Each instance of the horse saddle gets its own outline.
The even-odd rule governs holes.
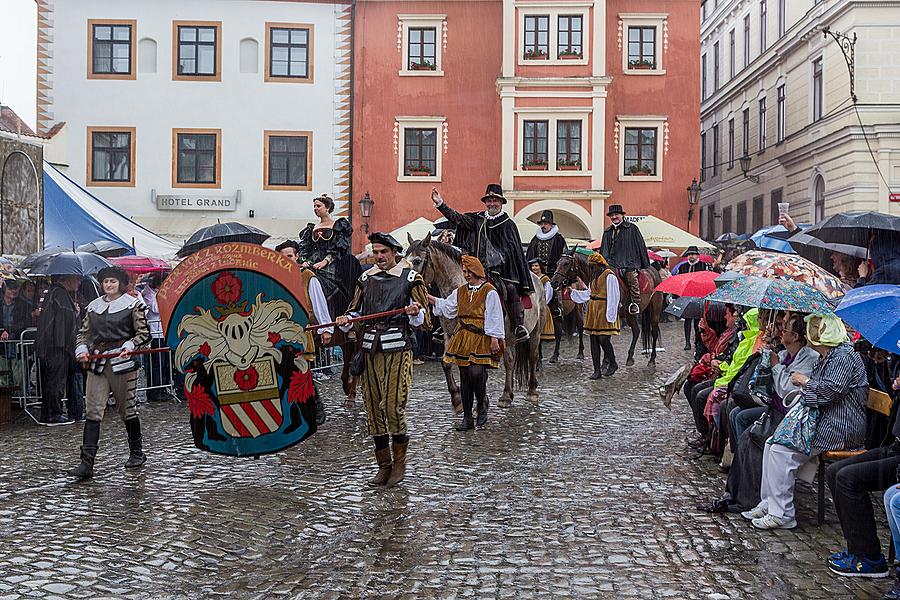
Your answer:
[[[643,270],[638,270],[638,282],[641,295],[650,295],[654,292],[656,285],[649,275]],[[621,272],[617,270],[616,275],[619,280],[620,284],[623,289],[627,288],[627,284],[622,276]]]

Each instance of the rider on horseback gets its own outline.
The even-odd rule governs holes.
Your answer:
[[[500,293],[505,303],[510,322],[514,329],[515,342],[527,341],[529,334],[524,325],[524,308],[521,297],[533,292],[532,277],[526,262],[518,229],[508,214],[502,212],[502,205],[506,203],[500,184],[488,184],[486,192],[482,199],[486,210],[482,212],[459,213],[445,204],[436,187],[432,189],[432,200],[440,212],[457,227],[455,245],[479,259],[488,272],[491,281]]]
[[[607,215],[613,224],[605,230],[602,239],[600,252],[614,268],[618,269],[620,275],[627,285],[630,293],[631,301],[628,308],[631,314],[640,314],[641,296],[638,275],[639,271],[650,266],[649,258],[644,240],[637,225],[624,220],[625,212],[622,206],[618,204],[610,205]]]

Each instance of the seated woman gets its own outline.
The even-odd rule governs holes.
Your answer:
[[[896,555],[900,557],[900,485],[895,485],[885,491],[883,499],[888,522],[892,535]],[[894,566],[895,581],[891,589],[883,596],[883,600],[900,600],[900,566]]]
[[[832,450],[860,448],[864,441],[866,421],[866,406],[868,387],[861,358],[849,343],[845,327],[839,318],[833,315],[807,317],[807,340],[820,356],[809,377],[798,373],[792,374],[792,381],[803,388],[798,402],[808,407],[818,409],[815,432],[810,442],[811,452],[806,454],[768,440],[764,449],[762,479],[760,490],[761,501],[754,509],[740,513],[759,529],[794,528],[796,524],[793,500],[795,480],[801,467],[809,466],[815,469],[814,460],[819,453]]]

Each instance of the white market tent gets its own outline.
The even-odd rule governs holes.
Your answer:
[[[699,248],[715,248],[715,246],[665,221],[654,216],[629,216],[625,218],[639,227],[647,247],[686,248],[693,245]]]

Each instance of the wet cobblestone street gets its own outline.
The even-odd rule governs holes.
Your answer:
[[[528,402],[519,391],[509,409],[492,406],[486,429],[458,434],[438,364],[416,366],[409,416],[411,438],[406,481],[395,489],[370,489],[365,485],[376,469],[361,400],[344,408],[334,379],[318,384],[328,403],[329,420],[312,439],[282,453],[249,460],[210,455],[195,449],[190,438],[186,405],[171,403],[143,405],[147,466],[127,474],[122,466],[127,454],[124,429],[112,410],[104,421],[94,480],[73,485],[63,473],[76,463],[82,426],[43,428],[21,423],[0,429],[0,598],[142,598],[253,597],[330,598],[521,598],[544,597],[717,599],[736,598],[881,598],[888,582],[839,578],[828,571],[823,559],[844,545],[831,503],[826,524],[815,525],[815,498],[809,485],[797,484],[798,529],[759,533],[737,514],[709,515],[696,511],[696,504],[721,492],[725,481],[712,458],[697,456],[684,445],[693,428],[684,396],[675,397],[670,413],[662,405],[655,389],[689,355],[681,350],[681,323],[663,325],[663,352],[654,373],[639,356],[635,367],[623,367],[612,378],[589,383],[590,360],[575,360],[575,347],[564,345],[561,363],[543,367],[539,402]],[[492,399],[500,396],[501,376],[494,371],[488,384]],[[624,366],[624,336],[615,342],[620,362]]]

